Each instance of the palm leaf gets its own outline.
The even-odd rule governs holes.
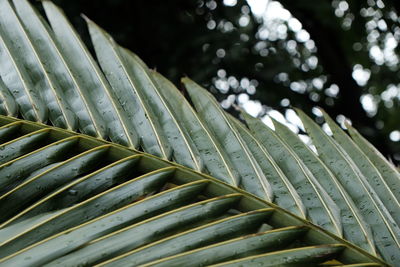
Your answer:
[[[88,24],[90,33],[99,62],[114,91],[120,104],[127,114],[133,126],[129,129],[135,128],[139,136],[141,145],[146,152],[168,159],[170,158],[172,151],[167,139],[160,126],[153,111],[150,109],[149,104],[144,97],[142,92],[138,90],[138,84],[123,54],[123,50],[114,42],[110,36],[90,20],[86,19]]]
[[[251,193],[270,201],[273,199],[273,193],[271,187],[257,162],[244,141],[232,123],[211,94],[186,77],[183,82],[196,109],[198,114],[203,120],[208,122],[208,126],[217,139],[223,146],[231,161],[240,175],[240,186]]]
[[[16,117],[18,114],[18,106],[13,97],[11,93],[8,89],[0,77],[0,114],[3,115]]]
[[[356,204],[367,223],[369,223],[374,235],[375,243],[380,254],[386,259],[390,259],[394,262],[399,262],[396,258],[400,256],[400,229],[382,202],[377,195],[373,187],[368,183],[366,179],[346,152],[314,122],[301,111],[297,111],[306,129],[318,151],[321,159],[330,169],[334,173],[337,178]]]
[[[276,162],[291,182],[301,198],[306,208],[309,218],[316,224],[341,236],[342,232],[339,209],[333,201],[305,165],[286,143],[282,140],[267,126],[260,120],[254,118],[243,112],[243,115],[250,129],[259,142],[269,151]]]
[[[12,44],[11,40],[7,38],[2,26],[0,23],[0,75],[3,81],[14,97],[22,116],[26,119],[41,122],[46,122],[48,114],[47,113],[47,109],[39,95],[38,90],[35,86],[18,56],[18,52]],[[13,100],[4,98],[7,103],[11,103]]]
[[[88,104],[93,105],[95,110],[101,110],[101,116],[109,126],[107,128],[109,137],[112,141],[118,143],[134,148],[138,148],[139,140],[135,131],[132,130],[132,126],[127,115],[119,104],[117,99],[108,82],[90,53],[76,32],[70,24],[61,10],[50,1],[43,1],[43,5],[47,16],[54,31],[54,35],[61,47],[64,55],[68,62],[74,75],[79,78],[83,86],[81,87],[89,100]]]
[[[382,202],[383,203],[394,220],[399,226],[400,222],[400,204],[398,199],[394,195],[390,188],[377,169],[363,152],[351,139],[329,116],[327,113],[323,111],[324,117],[333,134],[332,136],[343,149],[352,159],[354,163],[371,186],[379,197]]]
[[[224,263],[223,265],[228,264],[224,262],[230,259],[240,257],[243,255],[253,254],[255,251],[260,250],[269,251],[271,248],[282,247],[286,246],[295,240],[298,236],[304,232],[302,227],[287,227],[289,228],[284,228],[257,233],[257,235],[250,235],[241,237],[218,243],[184,253],[179,254],[152,262],[145,264],[145,266],[178,266],[201,265],[209,265],[223,261]]]
[[[361,215],[359,210],[349,195],[337,179],[329,169],[313,151],[293,132],[289,128],[273,119],[276,134],[280,136],[293,150],[309,169],[338,206],[341,212],[341,221],[343,228],[344,238],[374,254],[376,253],[373,236],[370,228]]]
[[[155,115],[173,150],[173,158],[176,162],[199,171],[202,171],[203,165],[196,147],[190,137],[184,129],[178,122],[171,109],[164,98],[161,93],[161,88],[150,73],[150,71],[144,63],[134,54],[128,50],[122,48],[122,53],[132,73],[132,78],[137,81],[138,84],[137,89],[149,105],[149,109],[152,110]]]
[[[46,71],[50,71],[54,76],[54,83],[56,79],[64,94],[59,96],[68,101],[71,108],[79,115],[78,124],[79,130],[84,133],[103,138],[107,135],[103,119],[97,110],[93,108],[89,104],[92,100],[82,88],[82,79],[70,71],[71,68],[66,57],[63,53],[60,46],[53,36],[54,35],[47,23],[43,18],[38,15],[36,10],[25,0],[13,1],[16,11],[26,30],[27,35],[31,40],[32,45],[36,50],[42,64],[47,66]],[[73,126],[68,123],[70,116],[64,111],[69,108],[61,104],[64,117],[69,126]]]
[[[188,78],[182,80],[196,108],[197,113],[170,81],[148,68],[136,55],[116,44],[110,36],[86,17],[99,66],[60,10],[48,0],[43,3],[51,28],[26,0],[15,0],[12,5],[6,0],[0,0],[0,113],[10,116],[18,116],[41,123],[50,122],[67,130],[1,117],[0,128],[0,263],[13,266],[103,264],[109,265],[131,263],[158,265],[186,262],[195,255],[204,260],[203,264],[247,264],[251,262],[282,263],[289,257],[296,258],[303,264],[331,259],[348,264],[384,264],[372,256],[339,238],[343,232],[345,238],[373,254],[377,254],[395,265],[400,247],[397,239],[396,206],[389,200],[399,198],[399,173],[350,129],[355,145],[340,131],[335,131],[338,142],[323,134],[320,128],[309,122],[310,135],[319,146],[318,155],[311,151],[295,136],[277,124],[274,132],[259,121],[246,117],[252,133],[243,124],[224,112],[212,96]],[[204,174],[209,174],[236,187],[240,187],[267,201],[273,201],[282,207],[325,228],[333,234],[252,195],[219,182]],[[282,235],[282,248],[273,242],[275,234]],[[375,177],[380,178],[376,195],[373,187]],[[350,153],[353,149],[365,153],[363,157]],[[231,245],[238,249],[238,254],[225,248]],[[68,130],[90,134],[97,139],[75,133]],[[288,233],[293,233],[293,239],[283,238]],[[167,161],[169,158],[187,167]],[[99,140],[108,139],[121,145]],[[338,157],[342,165],[334,164]],[[132,149],[141,149],[150,155]]]
[[[116,257],[109,260],[101,264],[105,266],[116,266],[137,265],[156,260],[180,253],[198,248],[205,245],[212,244],[215,239],[222,241],[237,237],[247,233],[250,233],[252,229],[262,224],[262,222],[271,216],[272,209],[269,208],[240,214],[214,221],[169,237],[165,238]]]
[[[250,132],[243,124],[233,117],[228,115],[229,118],[234,125],[240,135],[246,143],[259,164],[267,180],[271,182],[272,189],[275,195],[274,203],[275,203],[284,208],[301,217],[306,218],[306,210],[300,197],[295,189],[288,179],[265,148]]]
[[[348,130],[350,135],[352,139],[357,145],[365,154],[374,165],[379,171],[383,178],[389,186],[391,190],[398,200],[400,200],[400,173],[396,170],[395,166],[386,160],[384,156],[371,144],[363,137],[359,134],[357,130],[352,127],[351,125],[347,125]]]
[[[154,71],[153,70],[152,75],[159,87],[161,93],[172,109],[176,118],[190,136],[193,142],[196,146],[205,165],[208,171],[211,175],[224,181],[232,185],[238,186],[238,174],[229,160],[225,151],[221,145],[207,128],[203,122],[185,98],[171,82],[160,74]]]
[[[10,39],[15,40],[14,47],[19,53],[15,55],[20,60],[31,75],[32,78],[42,90],[41,94],[47,103],[50,120],[53,125],[71,130],[75,130],[77,125],[76,119],[68,103],[66,103],[62,88],[57,79],[53,74],[50,67],[42,62],[42,58],[40,52],[41,50],[37,48],[39,44],[30,38],[24,26],[16,13],[8,1],[0,1],[1,19],[1,24],[5,34]],[[64,96],[58,98],[57,95]]]
[[[25,136],[44,130],[48,131],[46,142],[26,153],[1,165],[16,177],[7,189],[3,188],[1,204],[5,207],[13,207],[12,211],[2,217],[3,225],[0,230],[0,266],[82,265],[91,264],[110,265],[137,262],[150,265],[180,263],[195,259],[189,255],[196,255],[201,264],[225,264],[231,260],[247,262],[249,256],[257,258],[278,254],[284,257],[293,255],[301,263],[332,260],[342,263],[371,263],[384,264],[380,260],[334,235],[274,205],[208,176],[150,155],[130,150],[121,146],[87,136],[30,122],[0,116],[1,130],[19,123],[18,136]],[[40,165],[35,164],[38,157],[55,159]],[[21,169],[16,162],[25,161],[27,168],[20,174]],[[7,175],[1,175],[1,181],[8,181]],[[24,204],[16,200],[27,198]],[[11,139],[5,145],[15,143]],[[64,145],[62,154],[59,145]]]
[[[337,253],[343,249],[341,246],[335,245],[329,246],[319,246],[311,247],[300,249],[290,249],[285,251],[281,251],[276,253],[266,253],[265,255],[253,256],[242,259],[229,262],[222,264],[212,265],[215,266],[231,266],[229,267],[238,266],[255,266],[261,264],[264,266],[280,266],[301,264],[316,265],[322,262],[327,258]]]

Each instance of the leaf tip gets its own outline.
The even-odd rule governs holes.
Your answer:
[[[240,110],[241,117],[242,115],[247,124],[249,121],[253,121],[257,119],[255,118],[246,112],[245,110],[241,109]]]
[[[350,121],[346,118],[344,121],[344,124],[346,128],[350,131],[354,131],[352,132],[356,131],[353,127]]]
[[[300,117],[300,113],[302,113],[302,110],[301,109],[296,107],[292,107],[292,108]]]
[[[88,23],[92,23],[92,21],[83,13],[81,13],[80,16]]]
[[[181,78],[181,83],[185,85],[185,84],[194,83],[188,76],[185,76]]]
[[[271,120],[273,124],[273,125],[275,129],[278,125],[279,128],[279,126],[283,126],[283,124],[278,121],[274,118],[270,116],[269,117]]]

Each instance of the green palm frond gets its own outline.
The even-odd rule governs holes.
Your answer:
[[[391,214],[383,203],[382,199],[377,195],[375,187],[364,176],[350,157],[340,145],[336,143],[335,139],[330,137],[314,122],[301,111],[297,111],[320,154],[321,159],[332,171],[356,204],[360,212],[373,231],[375,242],[381,242],[385,244],[384,246],[377,246],[379,253],[383,254],[385,258],[392,257],[394,252],[398,250],[400,246],[400,230],[397,224],[394,220],[392,216],[399,212]]]
[[[2,140],[0,152],[1,197],[0,208],[0,266],[78,266],[87,265],[130,266],[134,265],[159,266],[184,266],[217,264],[226,263],[232,265],[245,264],[253,260],[271,265],[281,263],[314,264],[332,260],[339,264],[362,263],[385,264],[378,259],[340,238],[274,205],[204,174],[154,156],[88,136],[36,123],[0,116],[0,136]],[[8,133],[13,128],[13,134]]]
[[[305,143],[301,141],[299,137],[288,128],[277,121],[273,121],[276,133],[287,143],[304,163],[305,165],[319,182],[339,208],[341,211],[341,217],[345,217],[346,221],[342,219],[343,235],[346,239],[375,254],[376,252],[371,229],[364,219],[356,205],[350,196],[332,172],[321,160]]]
[[[270,128],[260,121],[246,114],[244,114],[247,123],[252,132],[262,145],[270,149],[271,155],[296,189],[307,209],[308,215],[312,220],[314,222],[332,232],[338,235],[342,236],[342,230],[341,219],[339,209],[331,198],[297,155],[289,148],[284,141],[275,134]]]
[[[243,113],[247,126],[225,112],[211,95],[189,78],[182,78],[194,108],[173,84],[160,74],[150,69],[134,54],[116,43],[108,33],[86,18],[96,55],[96,61],[59,8],[47,0],[42,2],[49,23],[25,0],[0,0],[0,113],[9,117],[1,117],[0,140],[0,266],[67,265],[135,265],[168,266],[221,264],[236,266],[262,263],[266,266],[288,263],[309,264],[331,260],[331,264],[385,264],[374,257],[381,257],[390,264],[398,265],[400,261],[400,173],[384,157],[355,130],[348,125],[350,136],[324,114],[334,136],[329,136],[304,113],[298,113],[317,151],[313,151],[285,126],[274,121],[275,129],[269,128],[260,120]],[[20,116],[35,123],[10,118]],[[65,129],[52,128],[44,123]]]

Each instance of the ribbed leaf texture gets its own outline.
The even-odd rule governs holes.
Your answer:
[[[271,203],[266,202],[250,194],[211,177],[169,161],[102,140],[41,124],[0,116],[0,175],[1,179],[0,200],[0,266],[119,266],[201,266],[214,264],[246,266],[251,262],[260,262],[268,267],[278,264],[300,264],[305,265],[332,262],[339,264],[385,264],[377,258],[350,243]]]
[[[354,129],[348,126],[350,135],[343,131],[328,115],[324,115],[333,133],[331,137],[302,112],[297,111],[317,151],[313,151],[283,124],[274,121],[275,129],[269,128],[260,120],[243,113],[246,125],[227,114],[210,93],[188,78],[182,79],[193,107],[172,83],[160,74],[148,68],[135,54],[120,46],[103,30],[86,17],[96,56],[92,55],[59,8],[47,0],[42,2],[48,20],[44,19],[26,0],[0,0],[0,114],[41,123],[37,124],[2,117],[0,132],[0,266],[64,265],[68,266],[100,264],[112,266],[141,265],[173,266],[221,264],[231,266],[294,264],[307,265],[329,261],[333,263],[385,264],[374,257],[380,257],[389,264],[400,265],[400,175],[397,169],[390,163]],[[66,129],[51,128],[42,123]]]

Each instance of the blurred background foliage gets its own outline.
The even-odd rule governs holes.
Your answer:
[[[138,54],[150,67],[155,68],[177,84],[182,76],[187,75],[214,93],[224,108],[235,114],[235,106],[240,106],[253,115],[263,117],[268,124],[268,115],[286,123],[297,132],[302,130],[291,106],[298,107],[315,117],[318,122],[323,123],[318,106],[324,109],[343,125],[345,117],[385,155],[398,164],[400,160],[400,75],[399,71],[400,11],[400,0],[322,0],[318,1],[226,0],[222,1],[208,0],[172,0],[168,1],[142,0],[55,0],[56,4],[62,7],[74,25],[89,44],[86,26],[79,15],[83,13],[110,32],[117,42]]]

